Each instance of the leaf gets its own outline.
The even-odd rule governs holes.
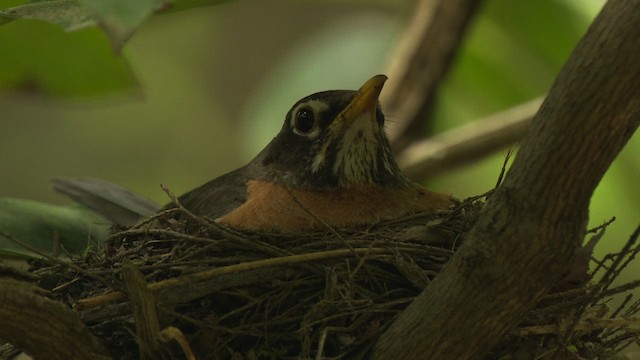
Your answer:
[[[69,33],[57,26],[40,21],[24,20],[5,25],[0,32],[0,46],[2,54],[0,58],[0,89],[19,89],[23,91],[74,97],[111,93],[134,87],[137,83],[132,70],[125,58],[115,55],[100,30],[96,27]]]
[[[72,207],[53,205],[30,200],[9,198],[0,198],[0,231],[9,234],[14,238],[27,244],[45,253],[53,253],[56,238],[66,251],[75,254],[80,254],[90,244],[103,241],[107,238],[109,223],[105,220],[86,209],[79,207]],[[16,253],[26,255],[34,255],[29,251],[0,235],[0,250],[4,253]]]
[[[92,12],[100,25],[109,38],[115,50],[119,52],[126,42],[140,25],[155,11],[164,7],[167,3],[163,0],[80,0],[81,4]]]
[[[63,27],[67,31],[74,31],[98,24],[110,40],[112,47],[116,52],[120,52],[125,43],[150,15],[156,12],[166,10],[176,11],[201,6],[213,5],[230,1],[231,0],[137,0],[133,1],[129,0],[34,0],[27,4],[0,10],[0,25],[5,25],[19,19],[28,20],[40,20]]]
[[[72,31],[87,27],[95,24],[90,12],[79,4],[78,0],[53,0],[49,1],[41,1],[27,4],[6,9],[0,9],[0,26],[18,19],[34,19],[44,21],[61,26],[67,31]]]

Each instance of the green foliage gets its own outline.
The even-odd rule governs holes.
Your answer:
[[[19,89],[29,92],[46,93],[72,97],[112,93],[134,86],[137,82],[128,62],[124,59],[115,55],[101,33],[95,28],[69,33],[57,26],[38,21],[24,20],[10,23],[0,28],[0,45],[2,52],[0,59],[0,89],[5,88]]]
[[[455,65],[441,90],[443,102],[439,104],[436,124],[438,130],[454,127],[470,120],[492,113],[545,94],[571,52],[585,31],[597,9],[591,11],[589,16],[582,16],[578,10],[586,5],[568,1],[544,0],[533,2],[518,2],[507,0],[494,0],[486,3],[481,12],[473,22]]]
[[[126,58],[116,56],[109,50],[104,38],[92,29],[77,33],[67,33],[32,20],[40,21],[56,25],[68,32],[80,30],[98,24],[106,35],[117,54],[132,35],[155,12],[170,9],[174,11],[220,3],[224,0],[37,0],[0,10],[0,32],[0,46],[4,55],[0,58],[0,89],[19,89],[65,96],[80,96],[102,94],[129,89],[137,85]]]
[[[134,1],[128,0],[79,0],[82,5],[93,13],[95,18],[109,38],[115,49],[119,51],[134,32],[156,9],[166,6],[167,2],[160,0],[138,0]]]
[[[75,207],[57,206],[29,200],[8,198],[0,198],[0,231],[45,253],[55,253],[54,245],[56,239],[64,250],[72,254],[79,254],[90,244],[98,241],[104,241],[108,235],[108,225],[104,219],[81,207]],[[34,256],[33,253],[0,235],[0,255]]]

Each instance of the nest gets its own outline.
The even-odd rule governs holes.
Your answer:
[[[472,226],[483,203],[477,198],[463,202],[457,209],[437,214],[424,214],[349,232],[336,232],[330,229],[325,232],[292,236],[238,233],[204,218],[197,217],[180,207],[165,212],[135,227],[116,231],[106,244],[89,250],[72,268],[48,263],[34,264],[42,287],[50,289],[54,298],[71,306],[93,334],[105,344],[115,359],[155,358],[242,359],[360,359],[403,309],[425,288],[464,241],[464,235]],[[541,354],[566,350],[589,359],[611,354],[638,338],[638,332],[616,324],[593,326],[594,322],[608,320],[604,301],[625,288],[609,289],[610,281],[626,263],[622,259],[634,255],[639,249],[629,246],[620,253],[602,261],[595,271],[607,270],[605,283],[589,281],[588,265],[580,264],[555,292],[547,295],[535,310],[495,349],[490,358],[515,358],[520,354]],[[640,304],[629,297],[611,316],[629,318],[640,309]],[[601,236],[601,230],[596,228],[594,238]],[[590,327],[585,327],[584,320],[589,319]]]

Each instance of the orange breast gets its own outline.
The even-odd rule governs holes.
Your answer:
[[[452,201],[449,196],[431,192],[414,183],[401,188],[372,185],[327,191],[309,191],[291,190],[279,185],[263,181],[251,180],[248,184],[247,202],[219,219],[219,223],[242,229],[275,232],[292,232],[321,229],[326,226],[316,218],[335,228],[343,228],[377,223],[381,221],[395,219],[414,213],[448,208]]]

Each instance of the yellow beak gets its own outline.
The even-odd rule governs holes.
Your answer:
[[[348,125],[363,114],[369,112],[375,115],[371,118],[375,120],[376,107],[378,103],[378,99],[384,84],[388,77],[384,75],[376,75],[364,83],[358,91],[356,95],[338,116],[342,121],[344,125]]]

